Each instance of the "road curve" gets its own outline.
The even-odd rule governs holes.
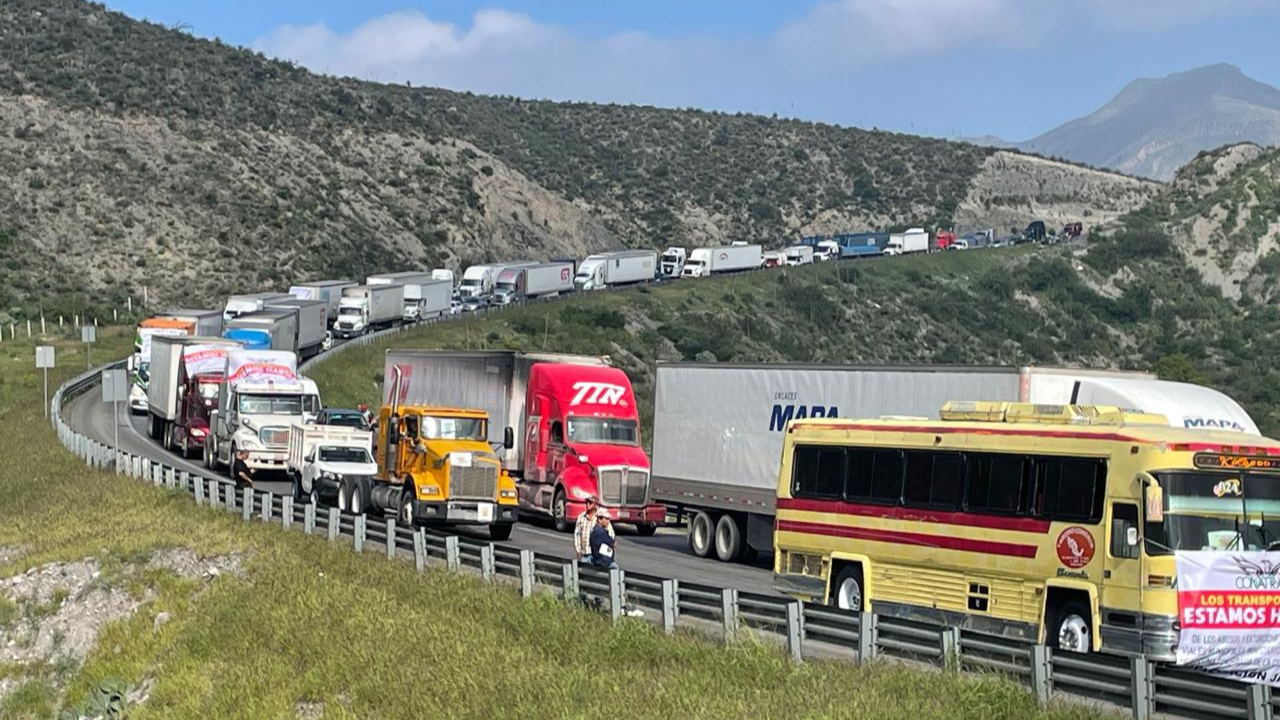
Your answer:
[[[629,529],[619,526],[618,560],[623,569],[655,576],[736,589],[740,591],[773,595],[771,584],[771,557],[765,557],[752,564],[728,564],[713,560],[696,558],[688,549],[684,531],[677,529],[661,529],[655,536],[644,538],[631,534]],[[147,436],[145,417],[129,415],[125,403],[120,403],[119,446],[125,452],[155,460],[202,477],[215,477],[198,462],[191,462],[165,450]],[[112,446],[115,440],[111,405],[101,402],[99,392],[86,392],[73,399],[63,407],[63,418],[74,430]],[[501,544],[533,551],[541,555],[572,557],[572,536],[555,532],[549,525],[533,522],[518,523],[510,540]],[[289,491],[289,483],[281,482],[258,483],[259,490],[282,494]],[[457,534],[487,540],[486,531],[463,528],[451,530]]]

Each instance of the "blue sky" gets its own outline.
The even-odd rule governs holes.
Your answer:
[[[316,71],[393,82],[541,98],[621,102],[761,113],[943,136],[992,134],[1021,141],[1096,108],[1136,77],[1153,77],[1220,61],[1235,64],[1256,79],[1280,86],[1280,64],[1275,61],[1274,39],[1280,32],[1280,4],[1271,0],[769,0],[757,2],[651,0],[636,2],[493,0],[366,0],[356,3],[333,0],[206,0],[107,0],[109,8],[164,24],[187,23],[195,33],[292,59]]]

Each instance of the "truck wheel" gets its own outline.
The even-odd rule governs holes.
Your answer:
[[[572,523],[567,516],[567,502],[563,489],[558,489],[554,495],[552,511],[554,526],[557,532],[568,532],[572,527]]]
[[[713,547],[714,523],[710,515],[704,511],[697,511],[689,523],[688,537],[690,549],[696,557],[705,558],[710,555]]]
[[[344,478],[339,484],[337,495],[337,505],[340,512],[346,514],[349,510],[350,506],[352,489],[350,478]]]
[[[364,515],[367,511],[369,500],[369,491],[366,478],[358,478],[353,481],[351,486],[350,507],[353,515]]]
[[[407,527],[411,528],[415,527],[417,520],[414,508],[415,491],[412,486],[407,484],[402,487],[398,504],[398,513],[399,521]]]
[[[655,524],[639,524],[635,526],[638,535],[644,537],[650,537],[655,535],[658,526]]]
[[[837,575],[832,583],[828,605],[851,612],[861,612],[863,607],[862,574],[860,565],[846,565]]]
[[[736,562],[741,555],[743,544],[741,531],[736,520],[732,514],[726,513],[720,517],[716,525],[715,538],[715,547],[717,558],[724,562]]]
[[[206,469],[213,470],[212,451],[212,445],[211,438],[206,438],[203,450],[203,463]]]
[[[514,523],[495,523],[490,525],[489,532],[491,540],[496,541],[505,541],[510,538],[513,530]]]

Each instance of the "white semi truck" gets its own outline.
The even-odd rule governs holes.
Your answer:
[[[660,269],[662,277],[669,278],[676,278],[681,276],[687,257],[687,250],[683,247],[672,246],[667,248],[663,253],[660,259]]]
[[[362,285],[350,287],[343,290],[343,296],[339,301],[339,315],[333,331],[338,337],[349,338],[360,336],[368,332],[384,328],[401,322],[403,317],[404,286],[399,284],[388,285]]]
[[[930,234],[922,228],[912,228],[903,233],[897,233],[891,234],[887,244],[883,251],[883,255],[902,255],[929,251],[930,243]]]
[[[689,545],[695,555],[730,561],[771,550],[776,488],[785,427],[793,419],[820,417],[873,418],[885,416],[907,416],[936,419],[945,401],[1016,401],[1043,404],[1116,405],[1166,415],[1176,426],[1229,428],[1256,435],[1257,427],[1245,411],[1230,398],[1210,388],[1158,380],[1149,374],[1031,367],[884,366],[847,366],[662,363],[657,366],[653,438],[652,499],[680,509],[689,519]]]
[[[320,402],[314,383],[303,379],[297,373],[297,358],[292,352],[272,351],[231,350],[227,354],[226,370],[219,385],[217,409],[211,413],[210,434],[204,445],[204,464],[211,469],[227,468],[235,482],[250,484],[263,475],[285,471],[290,428],[293,424],[307,424],[320,412]]]
[[[377,472],[377,466],[371,454],[373,436],[371,432],[345,426],[305,424],[290,426],[286,465],[296,500],[316,504],[327,498],[337,497],[344,484],[371,483]]]
[[[749,244],[735,244],[726,246],[697,248],[690,253],[682,272],[682,277],[704,277],[717,274],[757,269],[761,266],[763,257],[762,246]]]
[[[366,280],[368,286],[400,284],[404,286],[402,320],[407,323],[413,323],[423,319],[437,317],[447,310],[452,293],[452,284],[432,277],[432,272],[407,271],[369,276]]]
[[[574,279],[575,288],[582,291],[603,289],[609,287],[652,281],[657,278],[657,252],[650,250],[631,250],[595,254],[587,257],[579,266]]]
[[[345,280],[329,280],[293,285],[289,288],[289,295],[302,300],[317,300],[325,303],[325,312],[328,325],[332,326],[336,321],[339,307],[339,301],[345,288],[355,286],[356,282]]]

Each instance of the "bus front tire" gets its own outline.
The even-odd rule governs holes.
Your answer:
[[[1089,619],[1091,615],[1086,604],[1078,600],[1065,600],[1056,604],[1052,623],[1049,628],[1047,640],[1050,647],[1061,651],[1085,654],[1092,650],[1092,627]]]
[[[704,511],[697,511],[689,522],[688,539],[690,549],[694,555],[700,558],[707,558],[712,553],[714,529],[715,524],[710,514]]]
[[[842,568],[837,574],[832,582],[828,604],[833,607],[851,612],[861,612],[864,604],[862,571],[860,565],[849,564]]]

